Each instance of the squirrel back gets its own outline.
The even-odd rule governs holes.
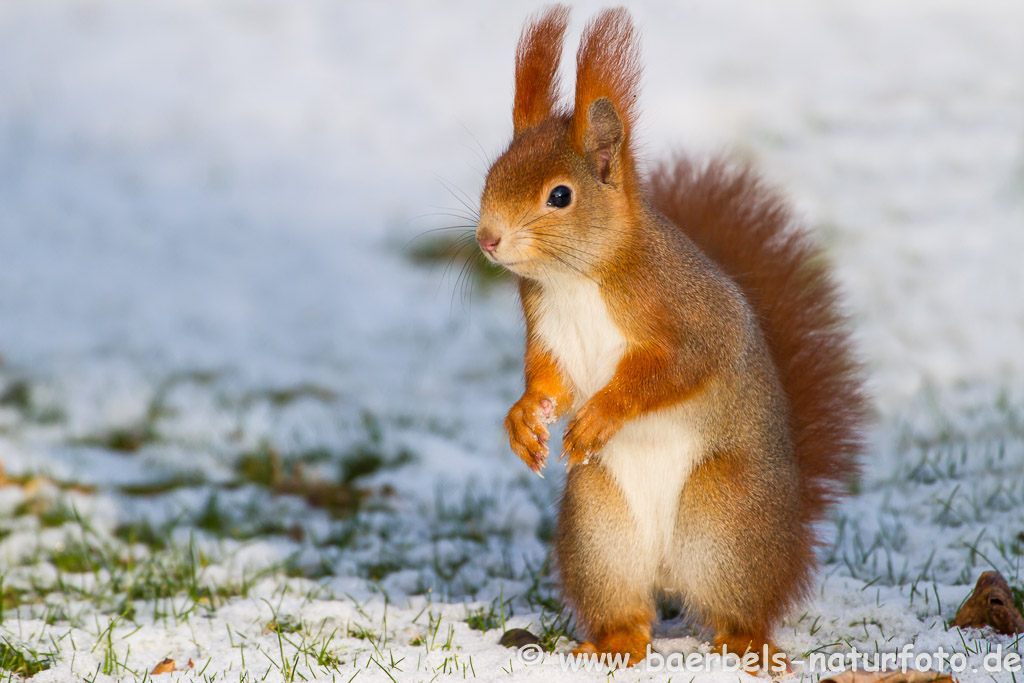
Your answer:
[[[787,202],[767,187],[751,170],[717,159],[700,166],[684,156],[656,167],[649,180],[649,196],[653,205],[676,225],[739,286],[758,319],[787,399],[790,435],[800,477],[801,515],[804,522],[818,522],[859,472],[856,456],[862,448],[862,432],[868,405],[839,304],[839,297],[823,252],[806,229],[796,223]]]

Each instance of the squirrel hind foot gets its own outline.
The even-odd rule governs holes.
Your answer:
[[[571,653],[576,656],[598,656],[607,655],[613,657],[629,657],[621,663],[627,667],[632,667],[645,659],[651,641],[649,621],[642,623],[624,623],[603,628],[592,641],[585,641]]]
[[[714,639],[714,652],[721,654],[726,653],[738,657],[747,673],[755,674],[759,670],[763,669],[772,673],[781,673],[792,672],[792,668],[786,655],[765,637],[747,633],[733,632],[720,632]]]

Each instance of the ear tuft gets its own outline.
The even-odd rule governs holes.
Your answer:
[[[554,111],[559,95],[558,67],[560,62],[564,35],[568,22],[570,10],[562,5],[553,5],[534,17],[525,25],[517,47],[515,75],[515,91],[513,113],[514,135],[550,117]]]
[[[585,29],[577,55],[577,76],[572,131],[573,140],[579,150],[590,158],[603,182],[611,182],[608,173],[627,183],[631,180],[634,165],[631,148],[632,132],[636,117],[636,105],[641,74],[640,50],[637,34],[628,12],[623,7],[602,11]],[[611,158],[602,163],[602,157],[610,154]]]

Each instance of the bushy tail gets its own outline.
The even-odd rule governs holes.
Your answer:
[[[758,316],[788,400],[791,434],[801,481],[803,520],[808,523],[821,519],[847,483],[857,475],[856,455],[862,446],[862,434],[867,415],[867,399],[825,257],[806,229],[796,223],[786,203],[747,169],[720,160],[700,165],[682,158],[657,170],[650,178],[651,199],[655,207],[675,223],[740,286]]]

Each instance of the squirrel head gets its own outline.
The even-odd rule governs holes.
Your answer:
[[[589,276],[613,253],[641,198],[632,143],[640,69],[638,40],[629,14],[622,8],[603,11],[585,27],[578,53],[574,108],[560,106],[558,69],[569,12],[564,6],[553,6],[526,23],[519,41],[516,56],[512,142],[487,173],[476,237],[486,257],[522,276],[541,279],[559,272]]]

